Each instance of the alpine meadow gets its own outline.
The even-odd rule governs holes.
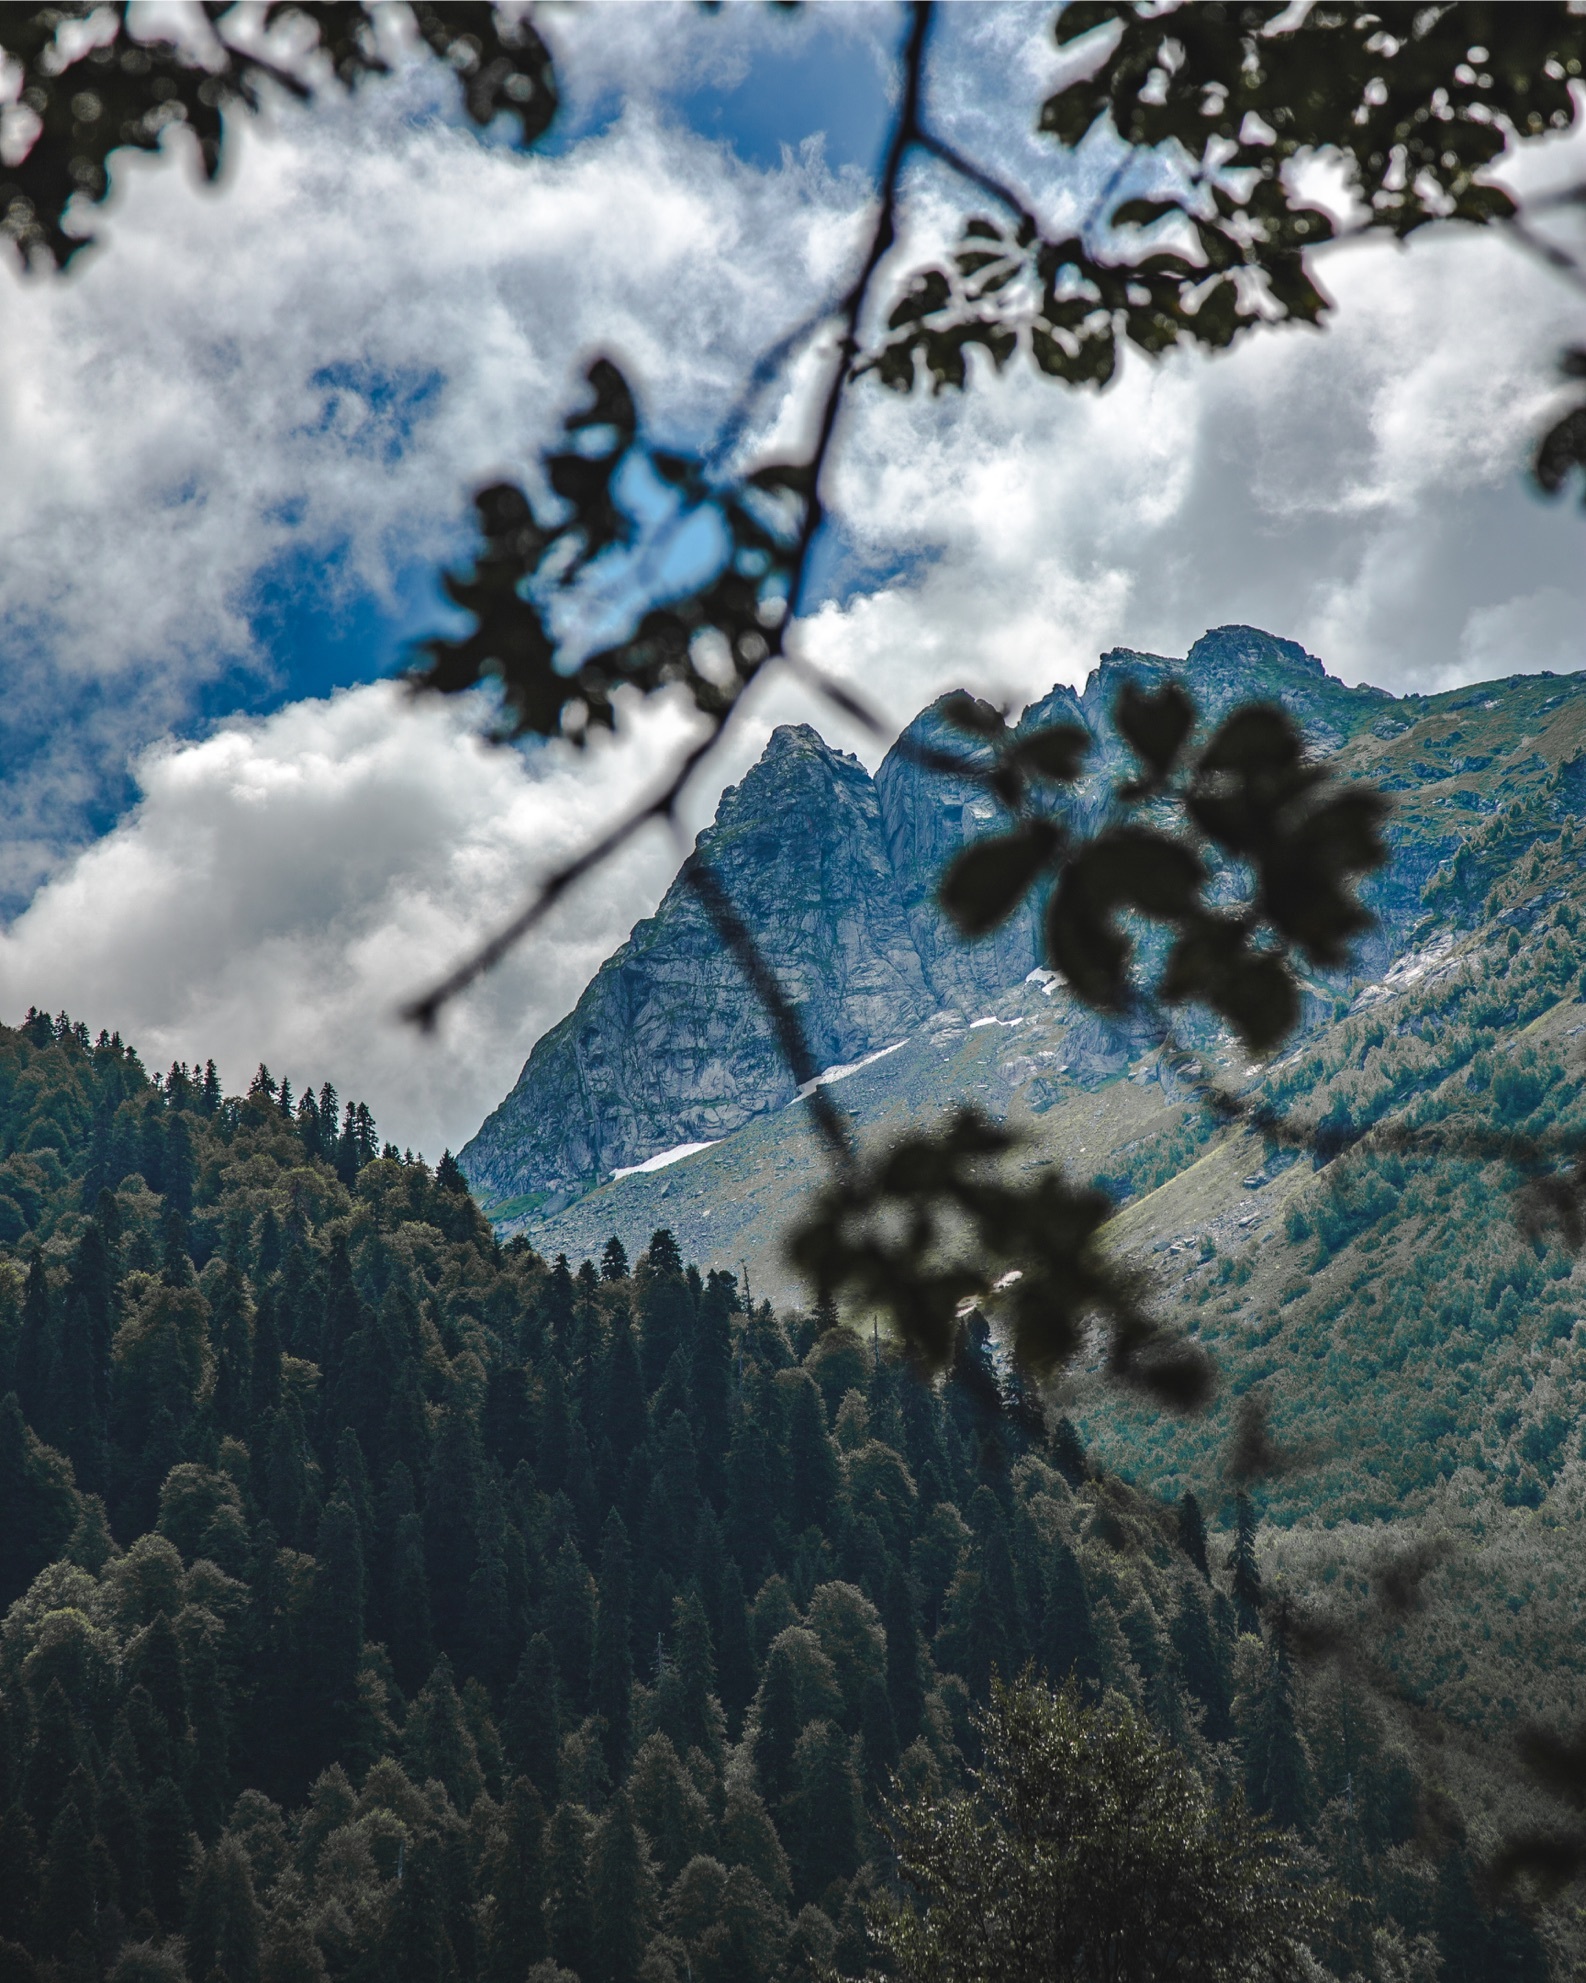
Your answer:
[[[1586,6],[1579,0],[1107,0],[699,5],[560,0],[72,0],[0,8],[0,655],[0,976],[14,1024],[0,1024],[0,1983],[1561,1983],[1586,1974],[1586,208]]]

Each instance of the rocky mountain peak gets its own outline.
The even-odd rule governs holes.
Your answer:
[[[936,905],[938,879],[959,848],[1005,821],[1002,808],[979,780],[921,766],[920,746],[944,747],[971,764],[988,746],[945,721],[944,697],[917,715],[872,775],[806,724],[779,726],[758,763],[724,794],[691,859],[709,861],[800,1015],[817,1068],[844,1067],[929,1030],[926,1022],[973,1024],[1044,960],[1033,900],[978,944],[959,941]],[[704,913],[685,871],[590,984],[573,1012],[538,1042],[515,1087],[462,1154],[473,1187],[496,1208],[561,1205],[606,1178],[683,1146],[712,1142],[787,1104],[796,1087],[765,1014]],[[1024,710],[1020,732],[1063,721],[1083,723],[1097,741],[1083,778],[1049,799],[1083,826],[1098,817],[1125,749],[1111,728],[1111,709],[1125,680],[1184,679],[1208,724],[1251,697],[1280,701],[1324,751],[1382,722],[1382,692],[1339,683],[1300,645],[1244,625],[1210,629],[1182,660],[1118,648],[1105,654],[1080,695],[1060,685]],[[1432,843],[1397,881],[1415,894],[1435,860]],[[1398,917],[1381,884],[1372,897],[1388,924]]]

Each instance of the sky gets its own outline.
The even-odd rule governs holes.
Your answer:
[[[233,129],[220,187],[201,189],[186,156],[119,161],[97,244],[59,281],[0,268],[0,667],[0,1013],[13,1021],[32,1003],[123,1032],[154,1066],[212,1056],[234,1089],[256,1066],[368,1100],[386,1136],[434,1156],[464,1140],[511,1084],[530,1047],[667,886],[683,846],[782,720],[810,720],[873,763],[880,752],[784,680],[757,687],[677,835],[655,828],[421,1040],[395,1018],[397,1004],[512,910],[535,878],[660,773],[692,732],[687,710],[660,699],[580,756],[562,745],[504,752],[479,741],[482,709],[414,703],[390,680],[420,636],[446,624],[435,575],[470,545],[470,491],[498,475],[528,476],[596,350],[623,362],[655,432],[691,446],[715,429],[752,360],[842,283],[860,241],[894,87],[900,14],[890,6],[598,6],[544,13],[567,103],[548,147],[532,156],[463,125],[434,71],[415,64],[355,97]],[[1326,333],[1284,329],[1214,358],[1129,359],[1107,393],[1068,391],[1019,369],[936,400],[857,389],[845,413],[820,590],[795,640],[900,726],[944,688],[962,685],[1021,706],[1116,644],[1181,655],[1206,627],[1241,620],[1302,641],[1337,675],[1401,692],[1586,661],[1586,559],[1578,506],[1543,504],[1525,485],[1527,449],[1555,400],[1553,360],[1581,331],[1582,297],[1502,239],[1429,233],[1407,251],[1382,242],[1335,248],[1319,264],[1337,310]],[[1048,4],[946,7],[933,45],[927,100],[944,130],[1023,185],[1052,226],[1080,210],[1097,170],[1034,135],[1035,112],[1059,73]],[[952,234],[960,208],[939,174],[911,177],[900,269]],[[762,411],[766,446],[801,432],[813,377],[807,359],[774,384]],[[1511,180],[1543,189],[1582,171],[1580,138],[1529,148]]]

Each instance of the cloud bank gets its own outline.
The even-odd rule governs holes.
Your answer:
[[[298,1088],[330,1079],[346,1097],[368,1099],[386,1136],[435,1156],[467,1136],[510,1084],[537,1033],[568,1007],[606,954],[629,932],[634,902],[657,898],[677,861],[676,843],[659,830],[629,854],[618,887],[590,886],[448,1017],[436,1040],[424,1040],[395,1017],[399,1004],[515,908],[533,874],[572,849],[683,740],[688,720],[676,709],[659,710],[644,738],[592,749],[586,765],[559,751],[530,760],[480,745],[460,710],[407,705],[400,691],[381,683],[298,704],[184,747],[151,749],[136,767],[142,797],[130,816],[45,885],[0,940],[0,1005],[15,1015],[30,1002],[120,1030],[154,1066],[213,1055],[229,1090],[240,1091],[260,1059]]]
[[[389,1135],[433,1153],[472,1132],[532,1045],[666,884],[678,849],[657,833],[458,1009],[432,1048],[390,1022],[391,1006],[515,904],[526,881],[629,798],[684,734],[675,708],[588,760],[484,752],[459,711],[411,709],[388,687],[325,694],[323,639],[370,622],[366,674],[390,663],[400,630],[434,623],[433,568],[465,542],[468,491],[491,474],[529,472],[595,348],[629,365],[662,432],[690,442],[718,420],[751,358],[839,281],[864,227],[864,186],[807,146],[758,171],[684,126],[661,85],[732,81],[784,32],[763,10],[601,9],[566,22],[568,74],[583,73],[585,132],[560,156],[524,159],[442,121],[420,77],[241,139],[220,194],[198,195],[182,170],[135,163],[82,272],[58,285],[1,281],[0,656],[8,822],[0,891],[29,904],[0,943],[0,987],[13,1014],[33,1000],[124,1031],[156,1060],[214,1053],[234,1085],[258,1062],[368,1098]],[[1019,703],[1084,672],[1115,643],[1181,654],[1206,626],[1241,619],[1302,640],[1339,674],[1400,690],[1583,661],[1586,583],[1579,514],[1537,504],[1522,483],[1557,349],[1578,331],[1576,298],[1502,239],[1451,236],[1335,250],[1322,272],[1340,307],[1328,331],[1262,336],[1217,359],[1132,360],[1106,395],[1069,392],[1019,370],[940,400],[855,391],[832,491],[847,579],[797,637],[900,724],[941,689],[963,684]],[[1058,207],[1074,189],[1025,130],[1055,66],[1045,6],[949,10],[932,91],[956,134],[984,151],[1011,127],[1003,162]],[[878,752],[783,682],[759,692],[685,823],[697,828],[779,719],[810,719],[873,762]],[[938,181],[920,176],[909,259],[949,227]],[[1578,142],[1543,147],[1529,175],[1556,183],[1579,165]],[[802,425],[793,388],[767,408],[772,432]],[[282,706],[203,736],[194,725],[263,702]],[[1021,100],[993,118],[984,91],[1002,74]],[[854,20],[855,60],[871,60],[875,12]]]

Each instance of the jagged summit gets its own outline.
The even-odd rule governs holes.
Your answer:
[[[819,1067],[859,1063],[950,1014],[970,1020],[1043,962],[1033,903],[982,942],[966,946],[947,926],[935,902],[938,876],[962,844],[996,828],[1001,809],[978,781],[922,768],[913,745],[941,745],[971,760],[987,747],[945,721],[942,698],[917,715],[872,775],[806,724],[780,726],[741,783],[727,788],[696,852],[714,868],[800,1015]],[[789,1102],[795,1084],[759,1002],[722,946],[683,874],[656,910],[601,968],[570,1015],[538,1041],[515,1086],[461,1155],[469,1179],[486,1204],[525,1213],[565,1203],[606,1178],[685,1145],[712,1143]],[[1182,660],[1117,648],[1104,655],[1080,694],[1060,684],[1027,708],[1017,723],[1024,732],[1059,720],[1084,724],[1096,740],[1086,773],[1060,801],[1083,824],[1104,804],[1122,750],[1109,721],[1122,682],[1180,676],[1193,691],[1208,724],[1252,696],[1281,701],[1322,749],[1334,749],[1383,715],[1382,692],[1339,683],[1300,644],[1242,625],[1210,629]]]

